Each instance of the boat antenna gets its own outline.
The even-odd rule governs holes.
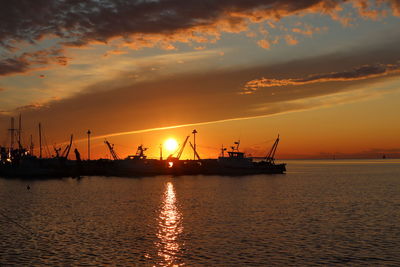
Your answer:
[[[22,150],[21,139],[22,128],[21,113],[19,116],[19,121],[18,136],[18,141],[19,149]]]
[[[236,151],[239,152],[240,140],[236,141],[235,141],[233,146],[231,146],[232,152]]]
[[[41,125],[40,121],[38,127],[39,131],[39,148],[40,146],[39,151],[39,157],[41,160],[42,156],[42,134],[41,129]]]
[[[221,148],[221,156],[224,157],[224,151],[228,150],[227,149],[227,147],[226,149],[222,143]]]

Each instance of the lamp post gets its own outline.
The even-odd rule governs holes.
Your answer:
[[[88,160],[90,160],[90,137],[91,131],[89,130],[87,131],[88,139]]]
[[[194,146],[193,144],[194,152],[194,161],[196,158],[196,134],[197,132],[195,128],[192,133],[194,137]]]

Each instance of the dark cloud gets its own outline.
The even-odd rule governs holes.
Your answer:
[[[393,13],[398,16],[400,16],[400,0],[390,0],[391,5],[393,10]]]
[[[47,34],[54,34],[76,45],[81,45],[91,41],[105,41],[112,37],[119,36],[127,36],[133,33],[167,33],[202,25],[210,25],[227,12],[249,12],[254,9],[261,8],[273,10],[285,7],[291,11],[300,10],[312,6],[321,1],[239,1],[235,0],[227,1],[192,1],[188,0],[152,1],[114,1],[76,0],[72,1],[52,0],[41,0],[35,1],[3,1],[0,13],[0,43],[4,46],[12,46],[14,41],[35,41]]]
[[[49,34],[62,38],[62,42],[73,45],[83,45],[95,41],[105,42],[114,37],[124,37],[128,39],[131,34],[163,34],[168,39],[172,34],[187,30],[194,30],[190,33],[183,32],[193,38],[195,34],[204,31],[209,27],[213,30],[230,30],[234,31],[248,19],[252,21],[260,21],[270,18],[278,19],[287,15],[310,11],[315,12],[321,12],[332,15],[340,4],[348,1],[342,0],[303,0],[299,1],[285,0],[210,0],[206,1],[190,0],[161,0],[157,1],[129,0],[38,0],[34,1],[26,0],[18,1],[2,1],[0,12],[0,45],[7,48],[13,47],[16,41],[24,41],[33,42]],[[385,0],[392,5],[394,11],[398,11],[399,1],[395,0]],[[353,0],[357,2],[362,0]]]
[[[18,107],[16,110],[16,111],[21,112],[28,110],[29,111],[35,110],[43,107],[45,105],[43,105],[36,103],[35,104],[31,104],[23,106]]]
[[[68,58],[62,55],[62,49],[51,49],[47,50],[41,50],[33,52],[26,52],[21,54],[21,55],[3,59],[0,60],[0,76],[8,75],[18,73],[23,73],[29,70],[33,69],[42,68],[51,63],[61,65],[66,65],[68,62]]]
[[[243,89],[245,94],[254,93],[258,88],[267,87],[272,87],[294,85],[302,85],[325,82],[342,81],[348,81],[361,80],[383,76],[394,73],[400,72],[400,63],[393,64],[386,64],[364,65],[360,67],[357,67],[350,71],[334,72],[322,74],[315,74],[309,75],[304,78],[278,79],[274,79],[264,78],[252,80],[246,83]]]
[[[149,47],[156,45],[163,49],[175,49],[174,42],[196,42],[201,43],[218,40],[221,32],[239,32],[247,29],[248,23],[271,19],[275,20],[285,16],[309,12],[329,14],[333,19],[344,19],[338,14],[339,6],[348,0],[303,0],[299,1],[285,0],[168,0],[151,1],[145,0],[43,0],[21,0],[19,1],[1,1],[0,6],[0,46],[13,53],[17,50],[22,41],[34,44],[47,36],[58,37],[57,46],[84,46],[90,43],[99,42],[105,43],[114,38],[123,38],[126,45],[134,49]],[[22,56],[16,56],[2,56],[0,63],[0,75],[24,72],[32,68],[32,62]],[[354,6],[358,6],[360,15],[369,16],[372,4],[363,0],[352,0]],[[391,5],[394,14],[399,15],[399,0],[384,0],[378,2]],[[288,34],[286,40],[290,45],[298,42]],[[66,64],[66,58],[60,55],[58,59],[60,64]],[[44,56],[40,56],[42,65],[46,64]]]
[[[28,69],[28,65],[26,61],[21,59],[22,58],[8,58],[0,61],[0,75],[6,75],[15,73],[19,73],[24,72]]]

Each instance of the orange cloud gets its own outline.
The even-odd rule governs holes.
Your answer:
[[[373,20],[377,20],[378,18],[386,15],[386,10],[372,9],[373,7],[369,1],[367,0],[359,0],[357,1],[353,1],[353,5],[357,10],[360,15],[365,18],[368,18]],[[382,3],[381,1],[377,1],[376,4],[378,5],[382,5]]]
[[[292,32],[297,33],[304,35],[311,36],[316,33],[320,33],[324,31],[327,31],[328,28],[326,27],[313,27],[309,25],[304,25],[304,28],[297,27],[292,29]]]
[[[250,38],[254,38],[258,36],[257,35],[255,32],[248,32],[247,31],[246,36]]]
[[[366,65],[356,68],[350,71],[336,72],[321,74],[316,74],[310,75],[305,78],[289,79],[272,79],[264,78],[252,80],[246,83],[243,89],[242,94],[250,94],[255,92],[258,88],[267,87],[272,87],[304,85],[309,84],[325,82],[344,81],[349,81],[362,80],[375,77],[384,76],[393,73],[400,73],[400,63],[395,64],[386,64]]]
[[[269,49],[270,48],[270,44],[267,40],[263,39],[264,40],[259,40],[257,43],[259,46],[265,49]]]
[[[123,50],[117,49],[109,51],[107,51],[104,55],[104,57],[108,57],[110,55],[120,55],[127,54],[128,52]]]
[[[290,45],[296,45],[298,44],[298,40],[294,37],[291,35],[286,35],[285,38],[286,43]]]

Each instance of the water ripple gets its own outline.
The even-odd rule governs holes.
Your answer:
[[[91,266],[108,265],[171,266],[176,265],[199,266],[261,266],[266,265],[289,266],[341,265],[364,266],[400,266],[400,193],[399,164],[333,164],[302,161],[288,165],[289,170],[287,175],[232,177],[204,176],[188,176],[176,178],[162,176],[135,179],[95,177],[85,178],[78,182],[73,179],[34,181],[30,182],[31,190],[26,191],[26,181],[0,179],[0,210],[7,216],[0,216],[0,265],[29,266]]]

